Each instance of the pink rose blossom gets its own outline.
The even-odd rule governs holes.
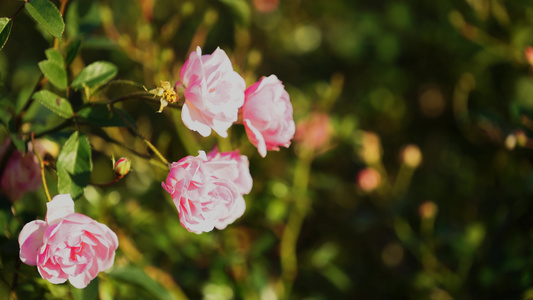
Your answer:
[[[200,233],[210,231],[214,228],[221,229],[232,223],[244,213],[246,205],[242,194],[246,194],[251,190],[252,179],[248,169],[248,159],[236,152],[222,153],[214,150],[207,157],[204,151],[199,151],[198,157],[188,156],[177,162],[172,163],[170,171],[166,181],[161,184],[165,190],[170,193],[179,213],[180,222],[189,232]]]
[[[69,194],[62,194],[54,197],[47,205],[47,212],[45,221],[37,220],[27,223],[19,234],[20,260],[29,265],[36,265],[41,276],[53,284],[63,283],[68,279],[73,286],[80,289],[85,287],[96,277],[99,272],[109,269],[114,264],[115,251],[118,246],[118,240],[116,234],[104,224],[99,223],[85,215],[74,212],[74,203]]]
[[[31,144],[28,146],[28,150],[24,155],[15,149],[9,156],[0,180],[1,191],[6,194],[11,201],[15,201],[21,198],[25,194],[30,191],[35,191],[40,187],[42,182],[38,158],[34,155]],[[0,158],[1,160],[11,140],[7,140],[1,148],[0,151],[1,153]]]
[[[216,147],[210,152],[207,154],[207,159],[211,161],[221,161],[232,162],[232,161],[237,163],[237,170],[238,172],[237,177],[234,182],[239,189],[241,194],[246,194],[250,193],[253,184],[253,180],[250,174],[249,169],[249,163],[248,158],[244,155],[240,155],[237,150],[230,152],[220,153]],[[227,174],[231,179],[235,176],[231,174]],[[234,172],[233,167],[230,172]]]
[[[279,150],[279,146],[289,147],[292,139],[295,133],[295,124],[293,120],[293,109],[291,104],[289,95],[284,88],[283,83],[274,75],[263,78],[248,88],[245,92],[245,102],[242,111],[245,129],[249,139],[257,148],[261,156],[265,157],[268,150]]]
[[[227,130],[238,118],[238,109],[244,104],[244,93],[246,86],[244,79],[236,72],[234,71],[230,60],[224,51],[218,48],[210,55],[202,55],[200,47],[197,47],[196,52],[192,52],[180,71],[180,76],[183,84],[186,88],[184,94],[185,98],[185,102],[182,109],[182,119],[185,125],[190,129],[198,132],[205,137],[210,135],[212,129],[223,137],[227,137]]]

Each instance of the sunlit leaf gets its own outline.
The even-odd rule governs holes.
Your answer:
[[[65,65],[64,64],[64,61],[62,56],[60,52],[59,51],[52,48],[45,50],[45,54],[49,61],[51,61],[61,66]]]
[[[114,64],[107,62],[102,61],[98,61],[91,64],[83,69],[76,77],[72,82],[71,86],[76,89],[81,89],[84,85],[88,87],[93,87],[104,83],[110,80],[117,75],[117,68]]]
[[[51,2],[47,0],[31,0],[25,4],[25,9],[35,21],[45,28],[50,34],[59,39],[60,40],[65,27],[61,14],[57,7]]]
[[[62,147],[59,153],[56,164],[58,179],[58,189],[59,193],[70,193],[72,198],[78,198],[82,194],[84,189],[89,182],[92,169],[91,151],[89,142],[86,136],[82,135],[77,132],[74,132]]]
[[[0,19],[0,50],[3,48],[9,37],[11,30],[12,26],[12,22],[13,21],[8,18],[4,17]]]
[[[61,117],[66,118],[71,118],[73,115],[73,111],[71,106],[67,99],[65,99],[47,90],[41,90],[33,95],[32,99],[39,101],[43,105]]]
[[[49,80],[49,82],[59,89],[62,90],[66,90],[68,84],[67,79],[67,75],[66,71],[63,67],[56,63],[50,60],[42,61],[38,64],[45,77]]]

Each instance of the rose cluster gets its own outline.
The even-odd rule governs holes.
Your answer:
[[[290,98],[281,81],[274,75],[263,77],[257,82],[246,88],[245,80],[234,70],[230,60],[224,51],[218,48],[211,55],[203,55],[199,46],[196,51],[192,52],[180,71],[181,83],[185,88],[184,94],[185,100],[182,110],[182,120],[187,127],[205,137],[209,136],[212,130],[224,137],[228,136],[227,131],[232,124],[239,121],[239,116],[249,139],[262,157],[266,156],[268,150],[279,150],[280,145],[288,148],[295,133],[295,126]],[[197,157],[189,156],[171,164],[169,174],[162,186],[170,194],[177,208],[182,226],[191,232],[200,233],[210,231],[214,228],[223,229],[242,215],[245,209],[243,195],[251,192],[252,180],[248,167],[247,156],[239,155],[238,151],[223,153],[214,150],[207,155],[202,150]]]
[[[214,131],[222,137],[228,137],[227,130],[236,122],[243,124],[248,138],[264,158],[269,150],[279,150],[279,146],[288,147],[295,133],[295,124],[292,117],[293,111],[289,96],[280,80],[274,75],[264,77],[247,88],[244,80],[233,68],[230,60],[224,51],[218,48],[210,55],[203,55],[199,47],[189,57],[180,71],[181,82],[185,88],[184,94],[185,100],[182,109],[182,120],[187,127],[205,137]],[[74,213],[74,202],[69,194],[60,194],[47,203],[46,221],[38,220],[27,223],[19,234],[20,258],[26,264],[36,266],[41,276],[55,285],[69,280],[74,287],[83,288],[102,271],[109,269],[113,264],[118,242],[117,235],[108,227],[82,214]],[[216,148],[207,154],[201,150],[198,156],[188,156],[169,165],[170,171],[162,187],[170,194],[177,209],[181,225],[191,232],[198,234],[216,229],[223,229],[243,215],[246,205],[243,196],[251,192],[253,181],[249,169],[248,157],[239,154],[238,150],[221,153]],[[13,199],[20,197],[25,191],[38,188],[41,184],[40,167],[36,156],[29,152],[25,156],[15,151],[8,160],[1,182],[2,189]],[[176,101],[178,95],[168,82],[163,82],[163,87],[148,92],[161,97],[161,110],[167,105]],[[114,163],[115,178],[121,178],[129,172],[131,164],[125,157]],[[4,155],[0,146],[0,157]]]
[[[232,124],[238,120],[240,109],[248,138],[257,148],[261,156],[265,157],[268,150],[279,150],[279,146],[288,147],[295,132],[295,124],[293,120],[293,111],[289,96],[282,83],[275,75],[264,77],[246,89],[245,81],[238,73],[234,71],[230,60],[224,51],[218,48],[210,55],[202,55],[200,47],[196,52],[192,52],[180,71],[181,82],[185,87],[185,103],[182,110],[182,120],[189,129],[199,132],[204,137],[209,136],[212,129],[223,137],[227,137],[227,131]]]

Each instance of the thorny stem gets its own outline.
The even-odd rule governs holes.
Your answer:
[[[38,153],[36,148],[35,143],[34,133],[32,131],[31,136],[31,137],[33,149],[34,154],[36,155],[39,161],[40,168],[42,180],[46,196],[48,201],[51,201],[50,193],[49,192],[46,181],[45,174],[44,164],[42,159],[40,155]]]

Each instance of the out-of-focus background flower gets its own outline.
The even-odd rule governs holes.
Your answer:
[[[174,204],[160,185],[168,173],[122,148],[121,143],[144,154],[146,146],[125,129],[85,130],[93,150],[92,182],[76,202],[76,209],[115,230],[120,242],[114,267],[80,292],[67,285],[52,285],[40,278],[36,269],[19,263],[17,237],[24,224],[46,213],[43,187],[13,203],[4,194],[0,200],[0,299],[16,294],[19,299],[46,298],[113,299],[533,299],[533,141],[533,64],[527,47],[533,45],[533,4],[527,1],[479,0],[425,1],[269,0],[105,0],[97,1],[69,0],[66,7],[64,45],[81,40],[81,55],[75,59],[68,74],[75,74],[92,62],[105,59],[119,66],[117,78],[138,81],[151,90],[163,81],[178,82],[180,67],[198,44],[206,54],[221,46],[250,86],[262,76],[277,75],[291,96],[297,131],[291,146],[261,158],[246,137],[243,126],[233,125],[226,141],[213,134],[206,139],[182,126],[179,110],[169,108],[157,115],[158,102],[124,101],[119,106],[133,116],[141,132],[172,162],[218,145],[223,152],[237,148],[249,158],[254,185],[251,193],[245,196],[247,208],[243,216],[224,230],[196,235],[181,227]],[[23,12],[15,19],[10,38],[0,53],[0,118],[6,125],[13,112],[21,111],[41,73],[37,65],[52,40],[43,38],[39,27]],[[37,103],[23,117],[37,131],[59,124],[61,120]],[[98,186],[115,178],[110,156],[131,158],[130,174],[111,186]],[[21,5],[20,1],[0,1],[0,16],[11,16]],[[52,195],[57,193],[55,172],[46,172]],[[109,94],[122,95],[131,87],[110,87]],[[69,136],[61,133],[46,137],[59,144]],[[112,143],[101,136],[111,136],[119,143]],[[9,133],[1,126],[2,140]]]

